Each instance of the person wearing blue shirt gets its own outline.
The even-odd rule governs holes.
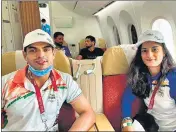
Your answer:
[[[54,41],[57,49],[59,49],[63,51],[64,51],[64,52],[67,57],[71,57],[71,54],[69,49],[68,46],[65,46],[63,45],[64,41],[64,34],[61,32],[55,32],[54,35]]]
[[[50,25],[47,24],[45,19],[43,19],[41,20],[42,24],[42,30],[46,32],[50,35],[51,35]]]
[[[176,131],[176,70],[175,63],[167,48],[166,47],[163,35],[159,31],[153,30],[147,30],[140,36],[138,41],[136,45],[137,45],[138,49],[136,54],[130,66],[128,77],[128,85],[124,93],[122,100],[122,131],[141,131],[137,129],[134,122],[138,122],[138,124],[142,125],[146,132],[145,126],[149,125],[150,120],[143,122],[144,125],[140,124],[140,122],[136,121],[135,118],[131,119],[132,108],[132,104],[135,98],[139,98],[143,100],[146,107],[146,113],[152,116],[155,123],[159,126],[158,131]]]

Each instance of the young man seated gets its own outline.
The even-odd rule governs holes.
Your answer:
[[[68,47],[63,45],[64,41],[64,34],[61,32],[55,32],[54,35],[54,42],[56,46],[57,49],[59,49],[63,50],[66,56],[71,57],[71,55],[70,51]]]
[[[83,59],[94,59],[98,56],[102,56],[104,53],[104,51],[100,48],[95,47],[96,40],[95,37],[94,37],[90,35],[86,37],[85,40],[86,48],[81,49],[80,53],[79,54],[76,59],[80,60]]]
[[[62,105],[65,101],[71,104],[74,109],[79,115],[71,127],[69,131],[88,131],[95,122],[95,116],[93,110],[87,100],[82,93],[82,92],[77,83],[73,80],[71,75],[64,73],[53,68],[54,59],[56,54],[55,45],[52,39],[49,34],[40,29],[37,29],[33,31],[28,33],[25,37],[23,45],[23,55],[28,64],[24,68],[17,71],[11,73],[2,77],[2,91],[1,120],[2,126],[1,124],[2,131],[57,131],[58,129],[57,119]]]

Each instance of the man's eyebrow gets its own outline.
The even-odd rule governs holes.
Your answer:
[[[44,48],[52,48],[52,46],[48,45],[46,46],[42,47]]]
[[[28,48],[31,48],[29,49],[34,48],[36,49],[36,47],[32,46],[28,46]]]
[[[52,46],[48,45],[41,48],[47,48],[51,47],[52,49]],[[36,49],[38,47],[32,46],[28,46],[28,48],[35,48]]]

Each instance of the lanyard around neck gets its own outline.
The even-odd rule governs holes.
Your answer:
[[[150,102],[148,108],[148,109],[152,109],[154,104],[154,99],[157,92],[159,88],[159,86],[157,84],[155,88],[154,89],[154,90],[152,94],[152,98],[151,96]]]
[[[36,93],[36,95],[37,99],[40,112],[41,115],[44,114],[45,110],[44,108],[43,101],[41,94],[40,89],[37,84],[35,80],[34,80],[32,76],[31,75],[30,79],[32,83],[34,86]],[[52,84],[54,91],[58,91],[55,78],[54,77],[53,71],[51,71],[50,76],[52,83]]]

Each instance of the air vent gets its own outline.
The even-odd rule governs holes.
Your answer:
[[[60,17],[56,17],[55,16],[54,21],[56,28],[72,28],[73,24],[73,17],[71,16],[58,16]]]

